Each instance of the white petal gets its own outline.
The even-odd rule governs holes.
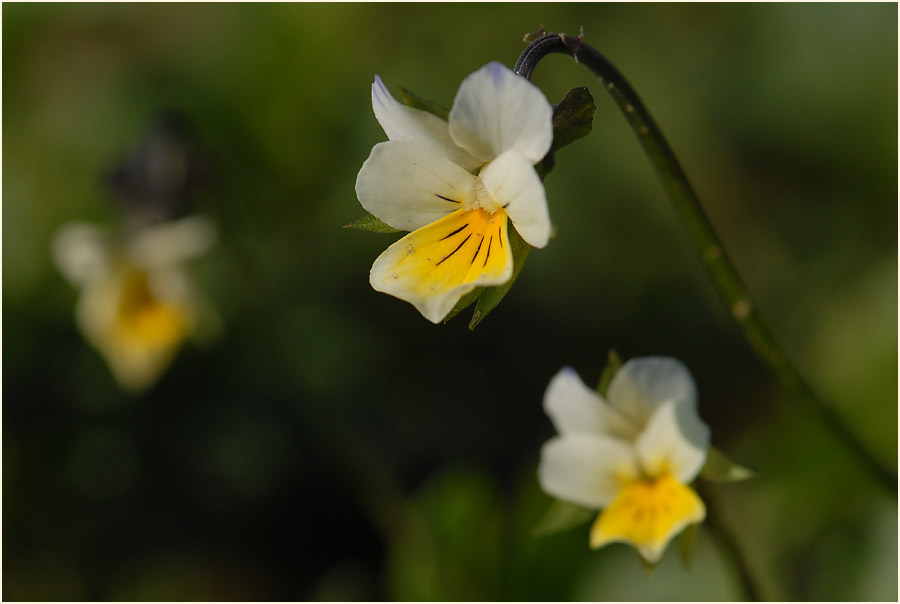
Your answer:
[[[377,144],[360,170],[356,183],[356,191],[358,198],[365,209],[394,228],[411,231],[431,223],[456,210],[471,196],[475,177],[437,151],[418,143],[407,141],[392,141]]]
[[[110,269],[110,251],[111,241],[106,231],[92,224],[80,222],[74,222],[63,226],[54,235],[52,243],[52,254],[55,262],[60,271],[72,284],[82,285],[107,273]]]
[[[695,408],[687,404],[674,401],[668,401],[659,406],[651,417],[646,427],[635,443],[641,466],[649,476],[658,476],[668,473],[683,484],[688,484],[696,477],[705,462],[710,438],[710,430],[697,414]]]
[[[613,378],[607,392],[607,398],[610,404],[619,409],[640,425],[645,425],[658,406],[671,400],[687,404],[692,408],[696,408],[696,389],[692,377],[683,364],[675,359],[666,357],[640,357],[627,361]]]
[[[492,62],[469,76],[463,81],[456,95],[449,117],[450,134],[454,141],[473,155],[485,162],[491,161],[507,150],[516,149],[533,164],[541,160],[549,150],[552,143],[552,108],[543,93],[529,81],[516,75],[500,63]]]
[[[448,123],[433,114],[404,105],[393,98],[380,78],[376,74],[372,89],[372,103],[376,118],[391,141],[414,141],[431,148],[470,171],[483,163],[470,155],[467,151],[456,145],[450,137]]]
[[[136,264],[146,267],[171,265],[187,258],[201,254],[212,246],[216,238],[216,229],[212,222],[204,216],[195,215],[148,228],[136,234],[129,245],[129,253]]]
[[[551,231],[551,225],[544,187],[531,163],[517,151],[511,150],[503,153],[483,170],[479,177],[495,202],[506,211],[522,238],[535,248],[542,248],[547,244]]]
[[[592,508],[602,508],[612,501],[624,482],[637,478],[638,472],[633,449],[624,442],[604,437],[570,434],[551,439],[542,448],[538,474],[539,483],[545,492],[559,499]]]
[[[597,392],[587,387],[572,368],[566,367],[554,376],[549,384],[544,397],[544,408],[559,433],[564,435],[575,433],[585,434],[608,435],[629,440],[637,434],[638,427],[630,424],[627,419],[610,407]]]

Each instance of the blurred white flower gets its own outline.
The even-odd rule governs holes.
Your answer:
[[[551,381],[544,397],[544,408],[560,434],[543,445],[538,473],[539,481],[543,490],[554,497],[589,508],[602,509],[591,530],[590,547],[597,548],[611,542],[625,542],[635,547],[646,561],[653,563],[659,560],[670,540],[688,525],[703,521],[706,513],[705,504],[689,486],[704,465],[709,445],[709,429],[697,414],[695,385],[688,370],[675,359],[655,357],[636,358],[624,364],[611,382],[605,399],[584,384],[571,368],[562,369]]]
[[[196,333],[200,315],[208,309],[193,287],[182,265],[186,259],[203,252],[213,244],[216,235],[213,225],[204,217],[195,216],[143,229],[121,242],[99,226],[78,222],[62,226],[53,239],[52,250],[54,259],[62,274],[81,291],[76,311],[76,322],[83,335],[103,356],[118,382],[127,390],[140,390],[155,382],[168,367],[185,338]]]
[[[447,122],[427,112],[405,106],[394,99],[377,76],[372,88],[373,112],[390,140],[376,145],[359,172],[355,189],[363,208],[392,227],[413,232],[391,245],[374,263],[369,276],[373,288],[412,303],[429,321],[440,323],[461,297],[476,287],[503,284],[512,276],[513,260],[508,237],[507,217],[527,244],[540,248],[546,245],[552,229],[543,185],[533,166],[545,156],[552,143],[552,107],[538,88],[494,61],[466,78],[458,90]]]

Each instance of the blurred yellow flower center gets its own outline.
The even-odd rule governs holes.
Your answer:
[[[117,325],[122,336],[138,345],[153,348],[164,348],[183,338],[186,332],[186,326],[183,314],[176,306],[161,302],[153,293],[149,285],[146,274],[142,271],[133,271],[125,277],[118,308]]]
[[[591,546],[596,549],[607,543],[619,541],[634,544],[640,551],[649,553],[648,560],[654,560],[662,551],[670,539],[687,525],[702,521],[705,516],[705,505],[691,488],[680,483],[669,474],[655,478],[644,478],[625,484],[611,504],[600,513],[591,530]]]

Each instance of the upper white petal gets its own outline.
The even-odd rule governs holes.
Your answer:
[[[667,357],[640,357],[627,361],[613,378],[607,392],[608,402],[631,418],[639,425],[645,425],[650,417],[661,404],[671,400],[686,404],[696,409],[696,390],[694,382],[689,372],[682,363],[675,359]]]
[[[597,392],[587,387],[572,368],[566,367],[552,378],[544,396],[544,408],[559,433],[564,435],[573,433],[601,435],[605,434],[629,440],[637,435],[637,427],[630,424],[626,418],[609,406]]]
[[[547,244],[552,230],[544,187],[531,163],[516,150],[510,150],[503,153],[493,161],[480,173],[479,178],[497,205],[503,208],[524,240],[534,247],[541,248]]]
[[[410,141],[390,141],[376,145],[360,170],[356,183],[356,191],[359,201],[366,210],[394,228],[411,231],[430,223],[459,208],[471,195],[475,177],[435,149]]]
[[[134,235],[128,246],[128,252],[133,262],[140,266],[146,267],[170,265],[187,258],[201,254],[212,246],[216,238],[216,227],[207,217],[196,215],[160,224],[143,230]]]
[[[577,434],[568,434],[549,440],[542,448],[538,474],[539,483],[545,492],[560,499],[588,507],[603,508],[612,501],[625,481],[632,480],[638,476],[638,469],[633,449],[626,443],[606,437]]]
[[[645,472],[651,476],[657,476],[668,471],[677,480],[683,484],[688,484],[696,477],[705,462],[710,438],[710,431],[707,425],[701,420],[694,407],[688,404],[670,400],[660,405],[652,415],[644,430],[634,443],[641,466]]]
[[[516,75],[500,63],[492,62],[467,77],[460,86],[449,115],[449,129],[452,139],[474,156],[484,162],[491,161],[507,150],[516,149],[533,164],[541,160],[549,150],[553,140],[552,123],[552,108],[543,93],[529,81]]]
[[[455,144],[450,136],[447,122],[430,113],[410,107],[399,102],[391,95],[380,78],[376,74],[372,89],[372,105],[377,120],[390,140],[395,141],[414,141],[436,150],[456,163],[470,171],[484,163],[473,157],[464,149]]]

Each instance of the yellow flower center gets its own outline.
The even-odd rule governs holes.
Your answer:
[[[651,562],[657,561],[671,538],[688,525],[702,521],[705,517],[706,509],[702,501],[691,488],[680,483],[669,474],[654,478],[642,478],[625,484],[611,504],[601,512],[591,529],[591,546],[596,549],[610,542],[623,542],[633,544],[645,559]]]
[[[173,305],[162,302],[154,294],[149,285],[146,274],[142,271],[132,271],[125,277],[117,312],[117,328],[123,339],[131,341],[134,345],[154,349],[160,349],[170,346],[183,338],[187,328],[183,313]]]
[[[480,178],[476,178],[473,189],[472,199],[469,203],[470,207],[469,209],[480,208],[484,209],[487,213],[491,214],[503,210],[503,207],[496,201]]]

